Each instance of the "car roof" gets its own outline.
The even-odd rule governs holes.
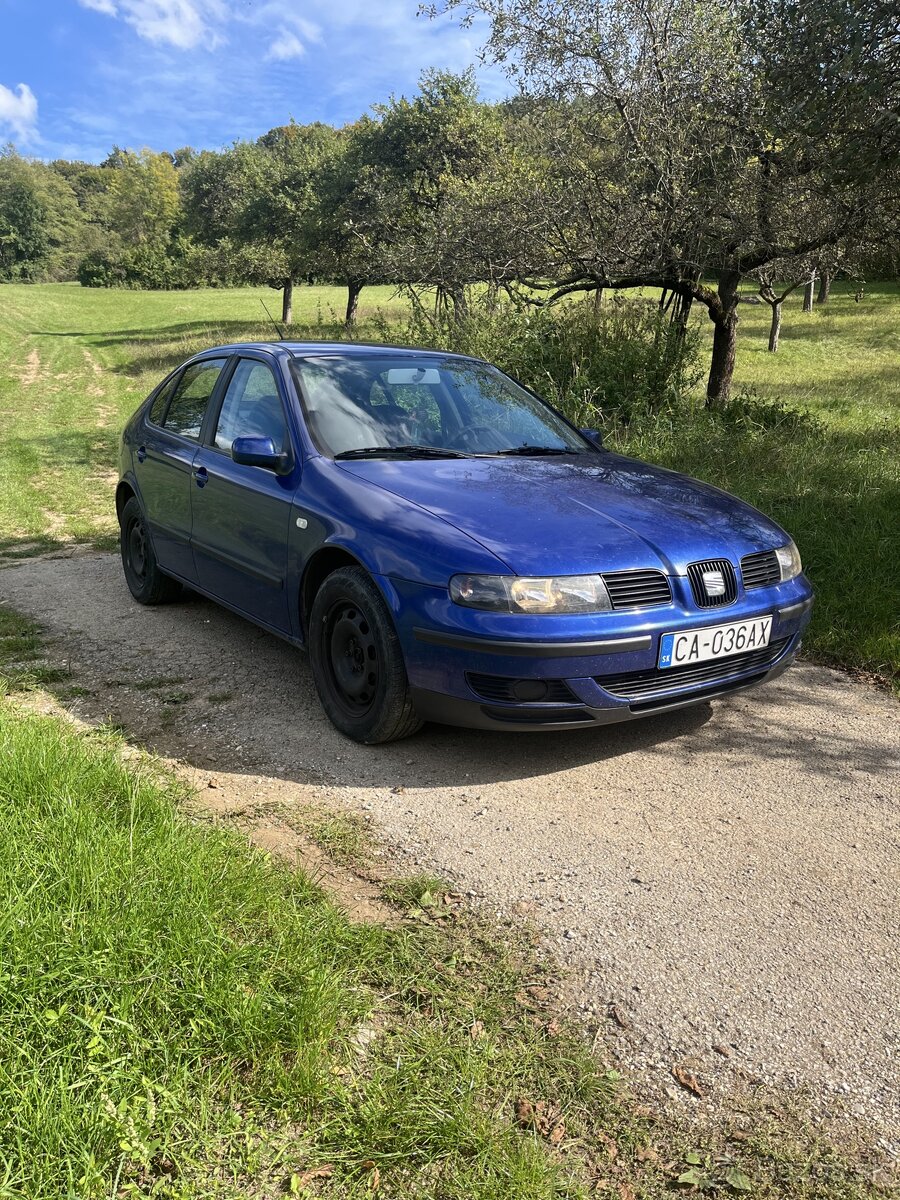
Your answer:
[[[333,356],[359,357],[376,355],[397,356],[428,356],[472,359],[470,356],[454,352],[378,343],[336,342],[302,342],[285,340],[276,342],[244,342],[211,347],[201,352],[203,356],[224,353],[234,354],[250,350],[272,353],[280,351],[286,352],[293,357]]]

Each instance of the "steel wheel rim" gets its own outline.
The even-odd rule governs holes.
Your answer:
[[[375,701],[380,673],[380,663],[372,625],[360,606],[343,598],[332,605],[326,618],[325,639],[325,657],[336,698],[347,711],[355,716],[362,716],[370,710]]]
[[[136,519],[131,522],[127,532],[127,542],[128,564],[131,571],[135,578],[141,581],[145,578],[147,570],[147,545],[146,534],[141,520]]]

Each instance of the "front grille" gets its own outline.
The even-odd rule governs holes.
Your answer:
[[[622,699],[637,700],[669,693],[683,688],[708,684],[726,683],[736,677],[755,670],[764,671],[778,659],[790,639],[781,639],[756,651],[719,660],[661,670],[656,668],[616,675],[595,677],[595,682],[607,691]]]
[[[669,604],[671,600],[671,591],[668,579],[664,574],[656,570],[627,570],[602,574],[602,578],[608,592],[613,609],[656,607]]]
[[[780,582],[782,576],[776,550],[768,550],[746,556],[741,559],[741,572],[744,588],[749,589],[764,587]]]
[[[541,704],[572,703],[577,700],[563,680],[525,680],[479,673],[469,672],[465,676],[471,688],[483,699],[492,703]],[[522,700],[515,694],[514,685],[521,683],[538,683],[546,684],[546,693],[534,700]]]
[[[730,560],[706,560],[688,565],[687,572],[695,601],[699,607],[705,608],[728,605],[734,602],[737,596],[737,587],[734,567]],[[725,587],[724,594],[711,596],[707,594],[703,578],[704,572],[719,571],[722,575]]]

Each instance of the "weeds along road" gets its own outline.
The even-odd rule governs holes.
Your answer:
[[[304,658],[285,644],[196,596],[170,608],[142,609],[130,599],[114,555],[78,554],[23,561],[0,571],[0,599],[44,624],[52,662],[71,662],[72,675],[57,687],[67,706],[86,719],[117,721],[133,741],[220,776],[256,805],[326,803],[370,815],[374,831],[412,868],[436,871],[496,910],[526,915],[545,932],[549,948],[567,967],[572,1002],[644,1087],[667,1103],[714,1107],[755,1080],[809,1090],[818,1113],[847,1112],[895,1146],[900,1144],[898,870],[900,775],[900,709],[893,698],[831,671],[801,663],[768,687],[684,712],[583,733],[505,735],[430,727],[408,742],[380,748],[360,748],[334,733],[319,707]],[[693,1098],[673,1084],[675,1064],[696,1075],[706,1096]]]

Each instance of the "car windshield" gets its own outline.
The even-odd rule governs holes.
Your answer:
[[[292,363],[310,431],[321,451],[334,457],[451,457],[479,455],[551,455],[589,453],[595,448],[544,403],[496,369],[485,364],[453,356],[372,354],[296,357]]]

